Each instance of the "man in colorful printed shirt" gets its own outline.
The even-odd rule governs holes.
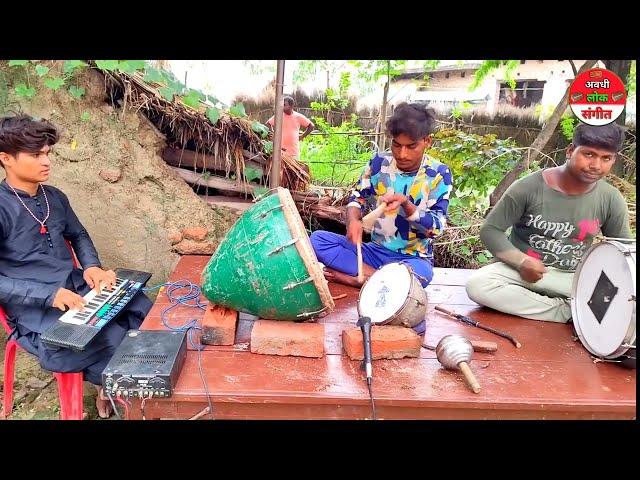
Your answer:
[[[431,145],[435,119],[434,111],[419,104],[400,104],[387,123],[387,132],[392,138],[391,153],[377,154],[365,168],[358,184],[349,200],[347,211],[347,237],[324,231],[313,232],[310,239],[319,261],[325,265],[325,277],[330,280],[354,286],[360,286],[357,277],[357,258],[356,243],[361,242],[363,229],[361,220],[364,213],[381,202],[387,202],[385,213],[377,220],[371,235],[372,241],[362,245],[364,279],[372,275],[376,269],[386,264],[395,262],[407,264],[417,275],[424,288],[428,285],[433,275],[432,261],[433,257],[432,239],[442,233],[445,227],[450,194],[452,189],[452,177],[449,167],[423,154]]]

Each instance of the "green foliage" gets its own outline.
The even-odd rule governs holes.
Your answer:
[[[301,150],[300,158],[309,164],[312,179],[314,183],[337,185],[349,185],[354,183],[359,177],[365,164],[372,158],[373,152],[367,147],[367,143],[361,135],[346,135],[347,132],[358,132],[362,130],[355,125],[355,117],[335,127],[329,125],[324,119],[314,117],[314,123],[319,130],[327,135],[310,135],[300,144]]]
[[[57,91],[65,82],[64,78],[58,77],[54,77],[52,78],[46,78],[44,81],[45,86],[55,91]]]
[[[267,138],[269,134],[269,130],[268,127],[261,123],[255,120],[252,124],[252,130],[257,133],[263,138]]]
[[[200,106],[200,102],[205,100],[205,95],[198,91],[194,89],[190,89],[185,96],[182,97],[182,102],[186,105],[196,109]]]
[[[50,69],[46,66],[38,64],[35,68],[36,74],[40,77],[42,77],[48,73]]]
[[[217,123],[220,117],[220,110],[214,107],[210,107],[208,108],[207,108],[205,113],[210,122],[214,125]]]
[[[636,89],[636,59],[631,62],[629,74],[627,80],[627,91],[628,97],[635,97]]]
[[[18,96],[25,98],[31,98],[35,95],[36,91],[35,88],[31,87],[27,87],[26,83],[21,83],[15,86],[15,91]]]
[[[482,136],[463,132],[458,130],[446,129],[434,134],[434,145],[427,153],[450,167],[454,181],[453,195],[450,202],[451,210],[459,206],[477,212],[483,212],[488,207],[489,195],[498,184],[506,172],[512,169],[522,156],[512,139],[501,140],[492,134]]]
[[[248,183],[249,182],[260,178],[264,175],[262,169],[245,166],[244,170],[244,174]]]
[[[265,153],[268,155],[272,154],[273,150],[273,141],[263,140],[262,141],[264,148]]]
[[[84,95],[85,91],[86,90],[82,87],[77,87],[73,85],[69,87],[69,92],[75,99],[79,99]]]
[[[516,83],[512,75],[518,65],[518,60],[485,60],[474,74],[474,79],[468,90],[472,91],[482,84],[485,78],[493,71],[504,67],[505,79],[512,89],[516,88]]]
[[[96,60],[95,62],[97,67],[102,70],[111,71],[116,71],[119,63],[118,60]]]
[[[86,122],[86,121],[90,120],[90,114],[86,111],[84,111],[81,116],[81,120]]]
[[[573,139],[574,130],[577,127],[578,121],[575,117],[571,112],[566,112],[562,117],[560,122],[561,130],[564,136],[570,141]]]
[[[241,103],[241,102],[237,104],[232,106],[229,110],[229,114],[235,117],[247,117],[243,103]]]
[[[26,60],[9,60],[8,64],[10,67],[19,66],[25,66],[30,61]]]
[[[79,60],[68,60],[64,62],[63,67],[63,72],[65,75],[69,75],[74,73],[77,70],[88,66],[88,64],[83,61]]]

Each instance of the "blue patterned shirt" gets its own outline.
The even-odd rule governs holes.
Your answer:
[[[348,205],[361,208],[363,215],[369,210],[375,208],[379,197],[391,192],[407,196],[410,202],[418,208],[410,218],[406,216],[403,208],[390,212],[386,212],[376,221],[372,234],[372,241],[394,252],[433,259],[432,239],[444,231],[450,195],[452,188],[452,175],[448,166],[439,162],[425,154],[417,173],[406,173],[399,170],[390,152],[377,153],[365,168],[356,187],[350,196]]]

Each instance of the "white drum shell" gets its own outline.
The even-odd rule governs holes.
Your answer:
[[[360,292],[358,300],[358,315],[370,317],[373,325],[401,325],[407,327],[412,327],[424,320],[427,308],[427,294],[409,266],[399,263],[390,263],[377,270],[365,283]]]
[[[573,325],[580,340],[586,349],[599,358],[615,359],[623,355],[631,348],[635,348],[636,338],[636,300],[635,241],[625,242],[614,240],[606,240],[592,246],[585,254],[577,268],[573,279],[571,305]],[[607,276],[618,289],[600,323],[589,306],[589,302],[602,272]]]

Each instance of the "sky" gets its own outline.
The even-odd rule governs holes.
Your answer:
[[[250,96],[257,96],[275,76],[276,68],[276,60],[245,61],[241,60],[170,60],[169,63],[172,70],[178,79],[184,82],[187,72],[187,87],[195,88],[214,96],[228,105],[237,94],[246,94]],[[297,86],[293,80],[293,74],[300,60],[285,60],[284,94],[290,93],[298,86],[310,93],[315,88],[322,90],[326,88],[326,75],[321,71],[317,77]],[[358,92],[351,93],[357,93],[361,101],[368,103],[367,99],[370,95],[376,102],[381,94],[382,85],[380,85],[380,92],[375,91],[366,96]],[[265,70],[262,72],[252,72],[250,64]],[[441,65],[455,63],[455,60],[442,60]],[[348,65],[345,60],[345,69],[355,70],[353,66]],[[334,80],[337,81],[340,75],[336,75]]]

